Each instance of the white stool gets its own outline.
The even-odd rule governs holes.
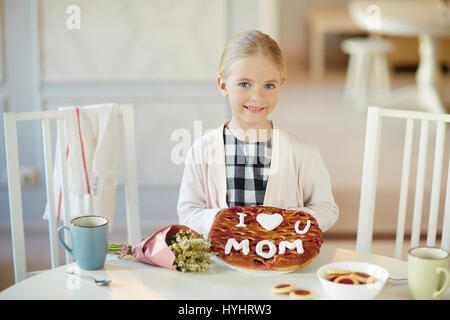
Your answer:
[[[389,99],[390,90],[389,73],[389,68],[387,60],[387,53],[392,50],[392,44],[388,41],[380,39],[364,38],[351,38],[343,41],[341,47],[343,52],[349,54],[349,59],[344,92],[344,103],[361,111],[365,112],[369,103],[380,104]]]

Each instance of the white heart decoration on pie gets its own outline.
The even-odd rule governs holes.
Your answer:
[[[277,213],[273,214],[266,214],[262,213],[257,215],[256,219],[259,224],[265,229],[269,231],[273,230],[279,226],[283,221],[283,217],[282,215]]]

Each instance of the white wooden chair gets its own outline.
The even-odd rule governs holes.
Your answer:
[[[427,246],[436,246],[436,238],[438,227],[438,217],[444,156],[444,144],[447,123],[450,122],[450,114],[439,114],[369,107],[368,110],[362,178],[359,217],[357,230],[356,251],[370,252],[372,242],[377,181],[381,131],[383,118],[398,118],[406,122],[401,179],[395,245],[395,258],[401,258],[405,232],[405,222],[407,207],[408,190],[412,153],[414,121],[420,121],[420,134],[417,165],[417,173],[411,231],[411,238],[410,247],[418,246],[420,241],[421,226],[427,162],[429,129],[430,123],[436,123],[436,132],[433,171],[426,243]],[[449,251],[450,241],[450,170],[448,170],[446,194],[442,226],[441,248]]]
[[[44,151],[47,200],[49,207],[49,215],[48,224],[50,243],[51,269],[60,265],[57,235],[56,232],[57,224],[54,205],[53,178],[53,158],[51,120],[56,121],[57,132],[62,132],[64,126],[62,111],[56,110],[49,111],[16,113],[12,112],[4,113],[5,146],[6,150],[8,183],[13,256],[14,264],[15,282],[19,282],[27,277],[25,242],[19,162],[17,130],[17,121],[42,121],[43,147]],[[118,115],[122,121],[125,161],[125,181],[126,215],[128,242],[132,243],[141,239],[141,232],[139,212],[137,175],[136,164],[134,113],[132,105],[121,105],[118,109]],[[71,218],[69,213],[68,194],[67,175],[65,161],[62,161],[62,198],[65,210],[63,214],[63,225],[70,225]],[[60,134],[60,142],[54,150],[64,155],[64,135]],[[65,263],[73,261],[66,250]],[[71,244],[70,239],[66,239],[67,243]]]

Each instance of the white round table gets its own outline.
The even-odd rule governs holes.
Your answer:
[[[377,255],[360,253],[356,251],[331,247],[323,246],[319,255],[312,263],[303,269],[294,272],[269,276],[253,275],[238,271],[220,264],[212,265],[207,272],[189,273],[183,273],[124,259],[119,259],[114,255],[109,255],[104,268],[96,271],[81,271],[85,275],[92,275],[99,279],[108,278],[112,280],[109,286],[97,286],[90,280],[66,274],[65,270],[77,268],[75,264],[70,264],[46,271],[22,281],[6,289],[0,293],[0,299],[142,299],[239,300],[289,300],[289,296],[281,295],[275,295],[271,293],[272,286],[284,282],[293,282],[297,288],[306,288],[314,291],[316,299],[329,299],[316,276],[316,270],[321,266],[328,263],[339,261],[363,261],[377,264],[387,269],[391,278],[407,278],[407,262],[387,257]],[[388,281],[377,299],[410,299],[407,281]],[[443,298],[450,299],[450,289]]]
[[[447,98],[445,95],[449,88],[443,88],[438,60],[438,37],[450,37],[450,6],[446,13],[443,3],[437,0],[400,0],[378,1],[350,1],[348,7],[351,16],[357,25],[367,32],[397,36],[418,37],[420,60],[416,76],[416,86],[402,88],[394,92],[387,106],[412,109],[417,108],[424,111],[439,113],[447,113],[445,102]]]

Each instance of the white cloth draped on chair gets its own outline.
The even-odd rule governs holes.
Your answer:
[[[89,214],[105,216],[110,222],[111,229],[115,206],[117,178],[119,171],[119,143],[120,139],[119,130],[119,121],[116,110],[118,105],[111,103],[77,107],[64,107],[59,109],[63,112],[65,141],[66,143],[64,160],[66,161],[67,169],[70,217]],[[65,208],[62,199],[62,173],[60,153],[56,151],[54,171],[53,171],[55,211],[58,220],[62,219]],[[49,207],[47,203],[43,219],[48,219]],[[60,136],[57,136],[57,145],[59,145]]]

